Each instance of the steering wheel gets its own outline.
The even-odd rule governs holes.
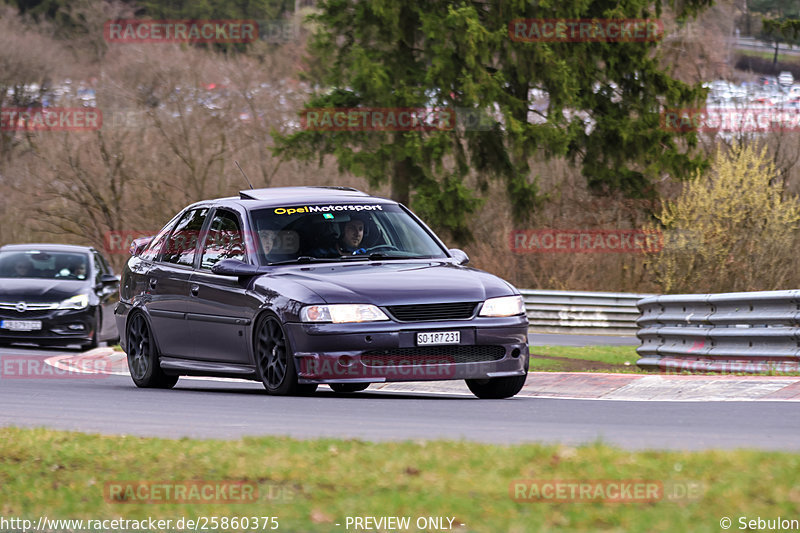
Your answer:
[[[367,249],[366,252],[368,254],[374,253],[380,251],[400,251],[396,246],[387,244],[379,245]]]

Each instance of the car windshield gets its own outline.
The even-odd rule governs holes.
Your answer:
[[[88,274],[88,255],[83,253],[52,251],[27,250],[23,251],[0,251],[0,278],[20,278],[70,280],[85,280]]]
[[[265,265],[286,262],[343,261],[354,260],[424,258],[446,258],[444,250],[425,229],[398,205],[386,204],[326,204],[322,205],[290,205],[252,211],[253,225],[258,236],[257,245],[260,262]]]

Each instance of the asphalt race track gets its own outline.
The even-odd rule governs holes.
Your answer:
[[[166,437],[235,438],[243,436],[282,435],[299,438],[334,437],[373,440],[435,439],[442,438],[494,443],[540,442],[574,444],[601,441],[630,449],[652,448],[663,449],[756,448],[768,450],[799,450],[800,444],[800,413],[795,402],[719,402],[603,401],[517,397],[509,400],[483,401],[467,395],[368,391],[350,395],[337,395],[324,386],[311,398],[268,397],[259,383],[182,378],[175,389],[169,391],[136,389],[129,377],[109,375],[51,379],[10,379],[3,375],[0,379],[0,424],[4,426],[42,427],[100,433]],[[44,359],[73,351],[61,349],[45,350],[15,346],[0,349],[1,360],[8,356],[23,356]]]

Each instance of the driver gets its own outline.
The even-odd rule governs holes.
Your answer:
[[[86,279],[87,270],[85,262],[81,261],[71,264],[70,270],[72,275],[79,279]]]
[[[343,228],[342,235],[337,244],[340,255],[353,255],[366,253],[366,250],[360,246],[363,240],[364,234],[364,221],[359,219],[353,218],[346,223]]]
[[[324,247],[315,249],[310,252],[313,257],[324,258],[339,257],[345,255],[351,255],[366,254],[366,249],[361,247],[365,232],[365,223],[363,219],[354,217],[345,223],[342,229],[341,236],[331,245]]]

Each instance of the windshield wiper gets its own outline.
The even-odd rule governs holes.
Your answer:
[[[310,256],[299,256],[298,258],[280,261],[273,262],[269,262],[268,265],[273,266],[273,265],[292,264],[304,264],[308,263],[331,262],[335,262],[340,260],[340,258],[322,258]]]
[[[380,252],[376,252],[368,255],[364,254],[353,255],[349,256],[342,256],[342,260],[348,261],[355,260],[370,260],[374,261],[378,260],[407,259],[414,259],[419,257],[412,256],[402,255],[387,254]]]

